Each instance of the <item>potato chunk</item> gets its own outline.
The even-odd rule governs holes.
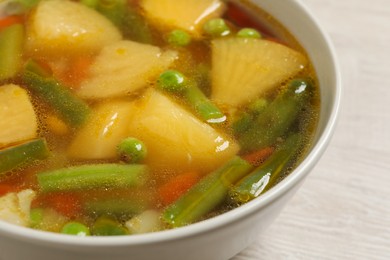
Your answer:
[[[26,90],[14,84],[10,84],[8,85],[0,86],[0,105],[0,148],[10,144],[34,138],[37,136],[37,131],[38,127],[36,115],[28,94]]]
[[[247,103],[288,79],[296,74],[306,66],[308,61],[304,55],[286,46],[271,41],[258,39],[230,38],[216,39],[212,43],[212,91],[211,98],[218,103],[229,106],[234,107]]]
[[[175,28],[179,28],[190,32],[195,36],[201,36],[201,27],[205,21],[211,18],[220,17],[224,10],[225,10],[223,2],[219,0],[188,0],[184,1],[170,0],[141,0],[141,6],[145,12],[147,17],[156,23],[161,23],[168,27]]]
[[[207,173],[222,164],[233,156],[238,152],[239,148],[238,144],[233,140],[224,134],[216,130],[209,125],[201,121],[192,114],[173,101],[169,98],[157,91],[152,89],[147,93],[141,101],[135,103],[129,127],[129,135],[137,138],[144,142],[148,150],[148,155],[146,159],[146,163],[150,164],[154,169],[165,170],[170,168],[179,173],[191,170],[201,173]]]
[[[30,189],[26,189],[19,192],[18,193],[12,192],[0,197],[0,219],[10,223],[22,226],[28,226],[30,219],[30,208],[32,200],[34,199],[36,195],[34,191]]]
[[[120,141],[126,137],[127,137],[127,128],[129,123],[130,123],[128,115],[132,113],[132,103],[127,101],[113,101],[104,103],[96,107],[90,119],[77,133],[68,149],[69,156],[81,159],[106,159],[115,158],[116,154],[116,148]]]
[[[42,51],[53,55],[67,53],[95,52],[99,50],[104,46],[120,40],[122,37],[118,29],[106,18],[94,10],[76,2],[61,0],[47,0],[39,3],[33,15],[29,18],[27,30],[28,39],[27,46],[30,51]]]
[[[178,54],[174,51],[164,51],[155,46],[124,40],[108,46],[103,49],[91,66],[90,73],[90,77],[81,83],[81,87],[77,93],[81,98],[93,99],[122,96],[138,90],[143,87],[147,86],[152,81],[164,70],[170,66],[174,62]]]

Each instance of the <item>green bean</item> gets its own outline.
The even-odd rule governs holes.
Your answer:
[[[168,206],[163,213],[163,220],[171,226],[178,227],[192,223],[200,219],[210,212],[222,203],[227,197],[229,188],[248,173],[253,167],[247,162],[239,157],[235,157],[218,169],[208,175],[199,182],[172,204]]]
[[[39,138],[41,139],[36,139],[25,142],[25,143],[13,146],[0,150],[0,177],[1,174],[19,167],[23,166],[36,160],[42,160],[48,157],[50,153],[45,139]]]
[[[149,204],[147,200],[139,198],[139,195],[134,197],[124,198],[119,199],[117,198],[111,198],[87,201],[84,206],[85,211],[91,215],[100,215],[107,214],[121,218],[128,218],[133,216],[139,214],[146,209]]]
[[[235,186],[231,188],[230,193],[233,200],[239,203],[244,203],[257,197],[273,186],[281,176],[282,173],[289,167],[292,160],[299,152],[302,146],[302,136],[299,134],[293,134],[286,140],[280,146],[268,159],[249,174],[238,182]]]
[[[179,95],[183,97],[186,103],[188,103],[195,112],[204,120],[209,123],[221,123],[225,121],[226,117],[217,106],[213,103],[206,96],[199,88],[195,82],[188,79],[181,73],[177,71],[173,70],[168,70],[161,74],[158,80],[158,85],[160,89]]]
[[[277,138],[282,136],[303,112],[304,107],[311,94],[312,86],[311,80],[305,79],[295,79],[290,81],[277,97],[255,118],[252,125],[243,132],[235,132],[236,136],[241,146],[241,152],[247,152],[260,149],[272,145],[276,142]]]
[[[232,128],[235,133],[242,133],[249,129],[251,125],[254,120],[259,114],[265,110],[265,109],[269,104],[269,102],[264,98],[259,98],[254,101],[250,104],[248,106],[246,110],[242,112],[232,124]]]
[[[9,26],[0,31],[0,81],[8,79],[16,75],[19,70],[21,66],[23,49],[24,39],[24,29],[23,25],[19,24],[16,24]]]
[[[146,181],[148,174],[148,170],[145,165],[135,164],[128,165],[116,164],[92,164],[90,165],[86,165],[76,166],[54,170],[40,173],[37,175],[39,187],[41,192],[64,191],[101,188],[101,189],[112,188],[126,188],[142,186]]]
[[[48,76],[48,73],[43,70],[38,64],[31,60],[26,65],[24,70],[22,73],[22,78],[25,83],[27,88],[35,95],[39,97],[53,108],[62,118],[68,124],[73,127],[77,127],[83,124],[87,119],[90,113],[90,108],[86,103],[74,95],[68,88],[64,86],[52,76]]]

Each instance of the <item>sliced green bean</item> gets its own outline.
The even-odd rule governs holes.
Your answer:
[[[23,49],[24,39],[24,29],[23,25],[19,24],[16,24],[9,26],[0,31],[0,81],[11,78],[15,76],[19,70],[21,66]]]
[[[84,206],[85,211],[89,214],[94,215],[101,215],[106,214],[118,217],[119,218],[128,218],[133,216],[139,214],[145,210],[149,204],[146,200],[140,199],[138,196],[133,198],[123,198],[117,199],[119,198],[111,199],[112,198],[87,201]]]
[[[29,61],[26,65],[24,70],[22,73],[22,78],[25,83],[27,88],[35,95],[39,97],[48,104],[72,127],[77,127],[83,124],[87,119],[90,113],[90,108],[85,102],[74,95],[68,88],[64,86],[52,76],[47,76],[47,73],[43,74],[37,74],[44,71],[38,64],[33,61]]]
[[[26,142],[22,144],[13,146],[0,150],[0,177],[1,174],[19,167],[23,166],[36,160],[42,160],[48,157],[50,153],[45,139],[39,138],[41,139],[36,139]]]
[[[186,103],[188,103],[195,112],[205,121],[209,123],[221,123],[226,121],[226,117],[218,107],[209,99],[206,96],[199,88],[195,82],[188,79],[181,73],[175,70],[168,70],[161,74],[158,80],[158,85],[160,89],[179,95],[183,97]]]
[[[135,164],[128,165],[116,164],[93,164],[91,165],[86,165],[69,167],[40,173],[37,175],[39,187],[42,192],[63,191],[102,188],[124,188],[137,187],[141,186],[146,182],[148,174],[148,169],[145,165]]]
[[[289,128],[298,117],[302,113],[306,103],[312,93],[312,84],[311,80],[305,79],[295,79],[290,81],[277,97],[255,118],[251,126],[243,132],[237,132],[235,133],[241,146],[242,153],[260,149],[272,145],[276,142],[277,138],[282,136]]]
[[[183,226],[199,220],[222,203],[227,197],[229,188],[248,173],[253,167],[246,161],[239,157],[235,157],[224,165],[204,178],[181,197],[167,208],[165,210],[163,214],[163,220],[171,226],[176,227]]]
[[[266,161],[237,183],[230,191],[231,196],[233,200],[239,203],[245,203],[259,196],[273,186],[281,176],[282,173],[290,166],[290,162],[294,159],[302,147],[302,138],[301,134],[294,134],[286,140],[280,146]]]

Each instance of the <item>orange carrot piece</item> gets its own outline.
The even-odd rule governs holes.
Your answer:
[[[68,70],[66,72],[66,77],[63,77],[65,82],[66,83],[73,87],[77,88],[84,79],[88,76],[90,67],[93,62],[92,58],[88,56],[80,56],[70,62]]]
[[[193,172],[189,172],[182,174],[175,177],[166,183],[159,187],[158,192],[159,198],[160,196],[161,201],[164,205],[168,205],[174,202],[175,201],[195,184],[197,183],[199,179],[199,175]]]
[[[59,193],[57,194],[51,194],[47,196],[44,200],[48,206],[52,208],[61,214],[68,217],[73,218],[80,214],[81,210],[82,210],[81,206],[81,202],[80,198],[76,195],[71,193]]]
[[[258,150],[248,154],[243,155],[242,158],[247,161],[254,166],[258,166],[264,162],[274,151],[274,148],[272,147],[265,147],[265,148]]]
[[[0,184],[0,196],[6,195],[7,193],[16,191],[17,189],[10,185],[4,184]]]
[[[23,23],[23,17],[18,15],[12,15],[0,19],[0,30],[11,25],[19,23]]]

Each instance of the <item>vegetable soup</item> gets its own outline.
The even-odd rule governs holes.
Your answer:
[[[319,114],[319,91],[315,73],[308,57],[297,41],[273,18],[244,1],[200,0],[76,0],[5,0],[0,2],[0,220],[39,230],[82,236],[132,235],[180,227],[221,214],[260,196],[289,174],[304,156],[314,134]]]

